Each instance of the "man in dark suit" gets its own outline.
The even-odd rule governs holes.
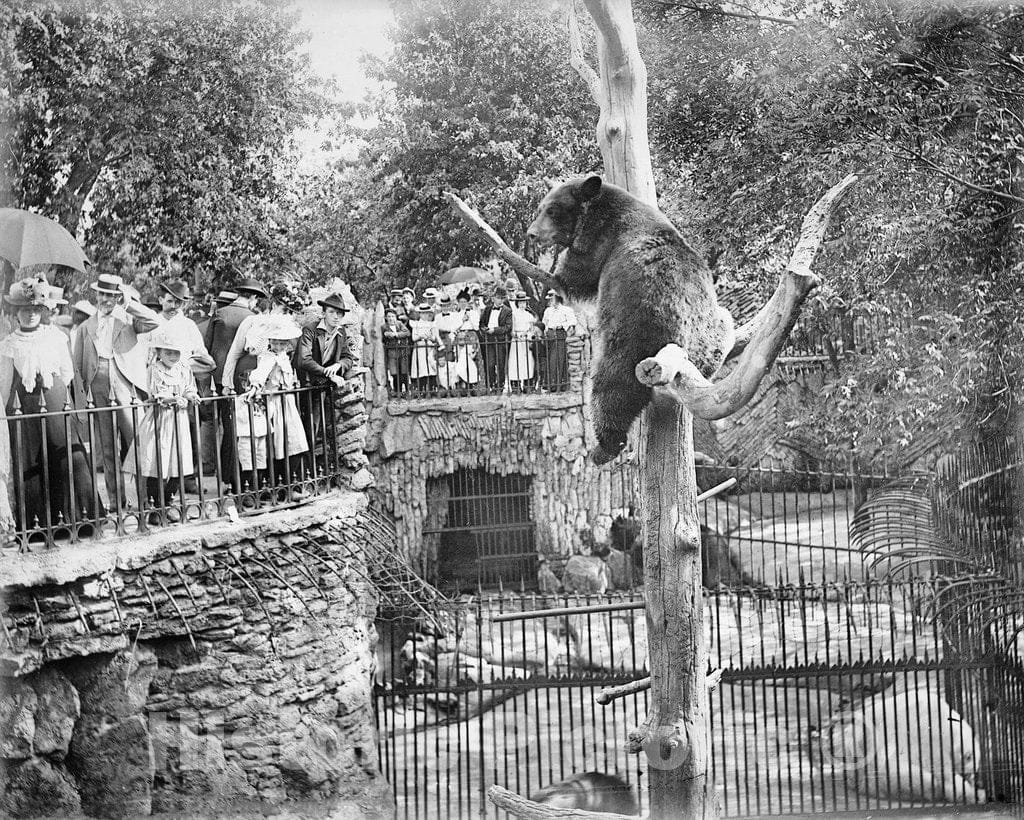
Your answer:
[[[134,398],[144,400],[147,394],[146,348],[138,343],[137,334],[154,330],[160,324],[158,315],[132,296],[126,298],[128,289],[120,276],[100,273],[97,281],[90,286],[96,294],[97,312],[76,328],[72,345],[75,380],[91,393],[95,407],[118,407],[115,411],[96,413],[96,426],[100,441],[91,441],[90,446],[101,451],[109,508],[125,507],[126,489],[120,478],[122,453],[135,440],[130,406]],[[118,433],[115,437],[115,422]]]
[[[495,289],[490,304],[481,311],[479,326],[486,384],[490,388],[502,389],[505,383],[507,363],[513,320],[512,309],[508,302],[506,289],[500,286]]]
[[[316,303],[325,309],[323,318],[316,326],[306,327],[302,333],[297,352],[297,368],[303,384],[323,384],[329,381],[340,387],[344,385],[346,375],[353,363],[348,347],[346,334],[342,322],[348,309],[341,294],[335,293]]]
[[[324,310],[323,318],[317,325],[304,328],[296,352],[296,369],[303,385],[316,385],[333,384],[336,389],[344,389],[347,385],[345,379],[353,365],[343,321],[348,308],[341,293],[335,293],[317,302]],[[325,459],[330,449],[325,440],[321,441],[320,429],[333,430],[334,403],[333,390],[327,392],[325,404],[322,410],[316,392],[305,393],[300,399],[300,407],[303,411],[313,444],[312,450],[315,455],[322,452]]]
[[[210,476],[214,474],[216,469],[216,421],[213,401],[205,401],[199,407],[201,454],[204,475]],[[233,291],[222,291],[211,300],[206,318],[196,323],[204,342],[214,314],[219,309],[235,302],[240,295]],[[220,394],[213,391],[212,373],[196,374],[197,389],[202,398]]]
[[[210,320],[205,333],[204,342],[215,363],[215,368],[212,374],[214,395],[225,395],[224,388],[230,386],[222,383],[225,362],[239,326],[245,318],[254,315],[256,306],[260,298],[266,298],[268,294],[264,287],[255,279],[244,279],[233,290],[238,295],[234,301],[216,310]],[[231,483],[234,492],[240,491],[235,476],[235,428],[233,416],[233,402],[229,399],[221,399],[218,403],[223,437],[220,448],[221,458],[221,477]]]

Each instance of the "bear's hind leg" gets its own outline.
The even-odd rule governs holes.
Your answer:
[[[613,372],[603,371],[599,363],[595,368],[592,396],[594,426],[597,437],[597,444],[590,454],[591,460],[598,465],[604,464],[615,458],[625,447],[629,430],[633,422],[651,398],[651,389],[641,385],[630,369],[627,379]]]

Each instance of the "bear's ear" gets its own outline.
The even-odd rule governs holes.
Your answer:
[[[559,185],[558,181],[550,177],[544,177],[543,180],[547,187],[549,191],[555,189]]]
[[[597,196],[601,189],[602,183],[600,176],[594,175],[584,180],[580,188],[580,197],[581,201],[588,201]]]

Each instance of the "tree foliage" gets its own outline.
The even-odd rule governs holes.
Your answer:
[[[372,104],[380,123],[366,135],[365,172],[353,174],[358,193],[348,204],[349,225],[343,240],[346,250],[368,261],[389,285],[431,280],[450,265],[479,263],[485,255],[482,246],[464,231],[439,193],[452,189],[479,208],[489,222],[510,239],[523,236],[534,206],[544,191],[544,177],[568,176],[597,168],[600,160],[592,137],[596,110],[568,63],[568,51],[561,14],[547,0],[416,0],[394,4],[393,50],[387,58],[369,63],[370,74],[390,90]]]
[[[869,353],[841,361],[817,407],[791,422],[824,438],[830,453],[895,456],[920,437],[1005,421],[1010,390],[1021,371],[1021,335],[1015,316],[1024,279],[1019,254],[1020,168],[1024,18],[1017,9],[987,4],[952,6],[874,1],[852,4],[789,4],[790,24],[724,16],[720,4],[698,11],[660,2],[642,3],[651,78],[651,128],[658,166],[687,168],[688,223],[705,245],[722,250],[719,266],[724,276],[755,288],[774,281],[797,232],[805,205],[847,172],[862,169],[867,175],[850,200],[840,233],[817,263],[825,281],[817,300],[832,313],[889,316],[890,333]]]
[[[284,164],[290,156],[294,131],[323,106],[298,45],[295,13],[279,0],[195,0],[171,4],[153,0],[15,0],[0,11],[5,40],[0,108],[12,131],[4,157],[5,203],[50,213],[74,232],[83,219],[87,249],[98,266],[127,273],[174,271],[204,282],[283,263],[290,252],[277,218]]]

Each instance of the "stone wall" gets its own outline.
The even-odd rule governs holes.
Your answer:
[[[170,813],[198,816],[251,816],[288,807],[326,817],[390,817],[394,812],[389,788],[378,771],[370,688],[374,667],[376,593],[367,580],[367,550],[377,548],[380,526],[361,493],[338,494],[305,507],[236,523],[217,522],[98,545],[0,559],[4,595],[0,711],[3,793],[0,815],[16,817],[63,816],[81,811],[95,817],[131,817]]]
[[[425,522],[444,511],[432,510],[428,492],[429,480],[453,474],[456,470],[479,468],[498,475],[520,474],[531,477],[531,510],[539,553],[567,555],[579,548],[578,530],[592,530],[600,539],[606,537],[613,511],[629,503],[631,471],[617,464],[598,469],[587,458],[584,410],[579,394],[462,399],[449,405],[442,402],[392,402],[380,424],[378,447],[370,454],[384,508],[394,516],[400,553],[415,565],[432,557],[423,553]]]

